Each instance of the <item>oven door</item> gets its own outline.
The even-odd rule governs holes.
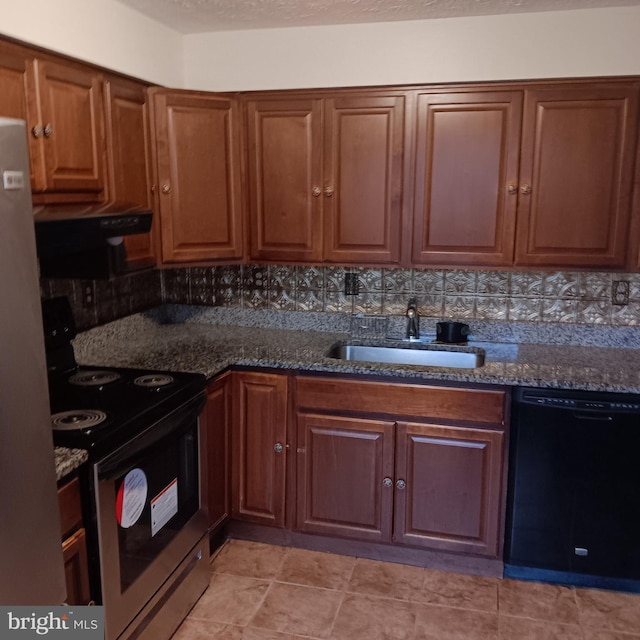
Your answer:
[[[201,489],[205,471],[203,437],[199,417],[205,398],[198,396],[146,430],[141,434],[98,462],[93,466],[101,579],[102,603],[105,607],[106,640],[117,637],[152,598],[207,532],[207,518]]]

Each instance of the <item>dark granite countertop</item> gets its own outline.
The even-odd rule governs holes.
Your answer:
[[[77,361],[83,364],[200,372],[211,378],[231,365],[341,373],[386,375],[406,379],[563,388],[640,393],[640,329],[630,328],[537,326],[533,328],[503,323],[499,335],[508,337],[508,343],[489,342],[485,334],[496,331],[495,327],[472,326],[473,346],[487,349],[487,362],[474,370],[340,361],[327,356],[332,344],[352,338],[350,317],[337,314],[305,314],[298,312],[260,312],[209,308],[167,306],[150,312],[135,315],[79,334],[74,343]],[[535,339],[539,342],[522,342],[527,340]]]
[[[79,449],[71,449],[63,447],[55,447],[54,452],[55,469],[57,477],[57,482],[61,480],[88,460],[88,455],[87,451]]]

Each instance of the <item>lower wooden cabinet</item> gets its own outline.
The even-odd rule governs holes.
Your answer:
[[[233,375],[232,502],[232,514],[235,519],[278,527],[285,527],[286,472],[288,380],[286,376],[268,373],[238,372]]]
[[[216,530],[223,525],[230,516],[230,447],[231,430],[231,374],[226,374],[211,382],[207,389],[207,400],[205,416],[207,431],[207,502],[210,532]]]
[[[88,562],[85,530],[82,528],[63,541],[63,555],[65,575],[65,579],[67,591],[67,604],[74,605],[87,605],[91,600],[89,587]]]
[[[393,422],[336,416],[328,416],[300,413],[297,417],[297,484],[296,528],[307,533],[320,533],[380,542],[391,541],[391,518],[393,503],[393,437],[395,426]]]
[[[396,428],[396,448],[394,520],[394,541],[415,546],[493,556],[499,553],[504,434],[502,430],[400,422]]]
[[[462,387],[361,380],[349,377],[293,376],[256,372],[233,373],[232,518],[258,524],[292,528],[299,532],[494,558],[501,557],[504,526],[507,391],[498,387]],[[291,421],[287,431],[287,411],[291,403]]]
[[[89,572],[85,530],[83,526],[78,479],[76,478],[58,488],[58,498],[60,510],[62,543],[65,575],[67,592],[67,605],[86,605],[90,603],[91,599],[89,583]]]
[[[297,458],[297,482],[296,527],[299,531],[381,542],[391,542],[443,551],[468,553],[498,558],[502,551],[504,484],[506,391],[493,388],[483,389],[357,381],[347,379],[299,377],[296,384]]]

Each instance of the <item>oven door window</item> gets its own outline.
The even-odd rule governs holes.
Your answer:
[[[178,436],[165,439],[128,462],[115,478],[114,483],[118,540],[121,592],[125,591],[163,551],[191,517],[195,514],[199,507],[197,422],[193,427]]]

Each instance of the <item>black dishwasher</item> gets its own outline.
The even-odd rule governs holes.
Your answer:
[[[513,395],[511,442],[505,559],[505,576],[640,592],[640,395],[635,395],[534,388],[517,388]]]

